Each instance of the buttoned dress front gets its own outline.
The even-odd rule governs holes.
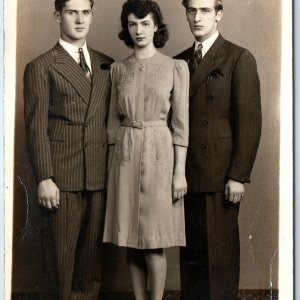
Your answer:
[[[172,182],[174,163],[174,145],[188,147],[188,106],[189,72],[186,62],[179,60],[175,60],[157,51],[152,57],[144,60],[137,60],[133,54],[123,61],[114,63],[111,68],[112,88],[111,100],[108,119],[108,139],[110,145],[114,145],[111,165],[109,170],[108,185],[108,193],[104,234],[104,242],[109,242],[117,245],[141,249],[151,249],[185,245],[184,205],[183,200],[177,201],[172,200]]]

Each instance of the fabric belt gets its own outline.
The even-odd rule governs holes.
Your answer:
[[[167,121],[162,120],[154,121],[140,121],[138,120],[136,121],[125,119],[122,122],[122,126],[135,128],[138,129],[142,129],[148,127],[166,127],[168,126]]]

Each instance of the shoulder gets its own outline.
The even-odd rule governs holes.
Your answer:
[[[31,67],[38,66],[45,66],[51,62],[52,61],[54,61],[55,54],[54,53],[54,49],[56,48],[53,48],[43,53],[37,57],[35,58],[26,65]]]
[[[90,48],[88,48],[91,53],[92,53],[95,58],[104,63],[106,63],[111,64],[114,60],[110,57],[104,54],[89,47]]]
[[[191,48],[189,48],[180,53],[175,56],[174,55],[174,59],[181,59],[186,61],[190,56],[191,52]]]
[[[231,42],[227,40],[225,40],[224,44],[224,48],[228,54],[229,54],[236,57],[237,60],[242,59],[251,60],[255,62],[255,58],[253,54],[247,49],[243,47]]]
[[[172,59],[174,60],[174,64],[175,68],[183,69],[187,69],[188,71],[188,66],[186,61],[182,59]]]
[[[92,54],[94,58],[98,60],[98,62],[103,70],[109,70],[111,66],[111,64],[115,61],[112,58],[104,54],[89,47],[88,49],[89,49],[90,54]]]
[[[164,54],[160,52],[159,51],[157,58],[158,56],[157,62],[160,64],[165,64],[171,66],[175,68],[187,68],[187,64],[185,60],[184,59],[174,58],[171,57]]]
[[[32,60],[33,61],[28,62],[25,68],[25,74],[32,73],[43,73],[47,72],[52,64],[55,60],[55,47],[45,52]]]

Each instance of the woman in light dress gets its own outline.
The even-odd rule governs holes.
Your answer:
[[[167,266],[164,248],[176,246],[185,246],[184,206],[183,197],[187,190],[185,171],[186,152],[188,144],[188,105],[189,73],[187,65],[184,61],[172,59],[157,50],[165,45],[168,38],[168,32],[157,3],[149,0],[135,0],[124,3],[121,16],[122,30],[118,37],[134,49],[133,54],[123,61],[114,63],[111,68],[112,90],[108,121],[109,161],[108,194],[104,234],[104,241],[120,246],[127,247],[127,259],[135,296],[139,300],[147,300],[147,282],[149,282],[151,300],[161,300],[163,295]]]

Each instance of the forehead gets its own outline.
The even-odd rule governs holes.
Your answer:
[[[215,0],[189,0],[188,3],[188,7],[201,8],[214,8],[215,6]]]
[[[65,3],[65,7],[64,5],[63,9],[68,10],[90,10],[91,8],[91,2],[88,0],[70,0],[66,2]]]
[[[153,21],[153,18],[152,13],[150,13],[143,18],[142,19],[138,18],[132,13],[128,15],[128,22],[133,22],[137,23],[147,21]]]

